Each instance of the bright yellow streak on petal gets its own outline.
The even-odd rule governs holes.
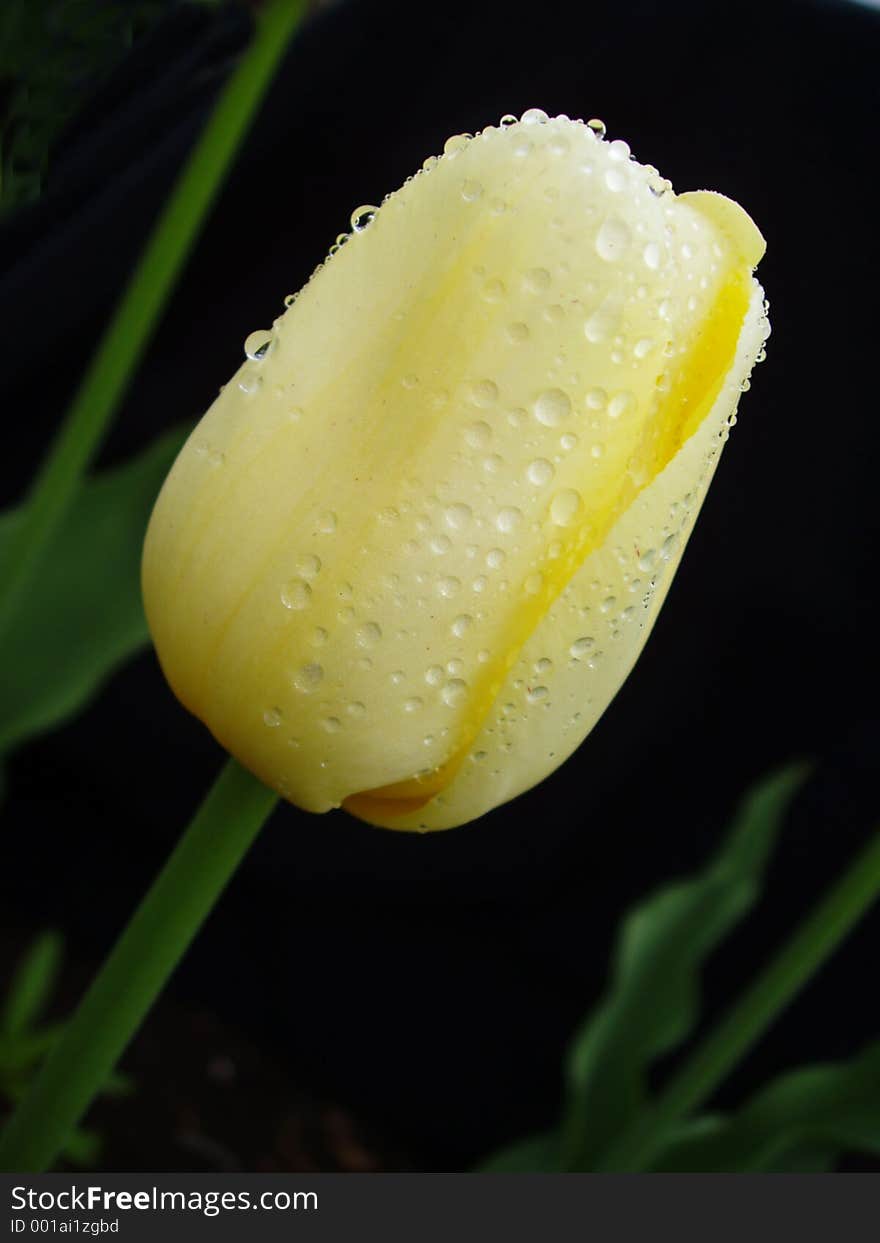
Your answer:
[[[545,562],[545,577],[550,589],[536,598],[536,603],[514,612],[506,654],[500,662],[502,675],[512,667],[524,642],[547,610],[548,601],[556,598],[588,555],[603,543],[612,527],[640,491],[658,475],[711,410],[732,363],[751,292],[751,267],[736,267],[721,289],[657,417],[646,423],[642,440],[618,491],[611,497],[599,495],[595,507],[589,507],[568,556]],[[449,761],[426,777],[399,782],[350,796],[342,804],[348,811],[367,820],[415,812],[449,784],[464,761],[497,693],[498,668],[476,690],[463,741]]]

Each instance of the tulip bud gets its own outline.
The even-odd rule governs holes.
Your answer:
[[[761,289],[752,275],[765,243],[738,205],[712,192],[673,194],[666,181],[587,125],[533,110],[472,137],[458,136],[377,209],[359,209],[352,229],[271,329],[247,338],[247,359],[194,431],[168,477],[151,518],[142,567],[147,616],[163,670],[178,697],[242,763],[295,804],[318,813],[341,805],[372,823],[402,829],[440,829],[467,822],[542,780],[580,744],[618,690],[647,639],[704,496],[748,376],[769,331]]]

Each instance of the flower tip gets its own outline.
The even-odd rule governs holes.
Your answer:
[[[677,201],[688,206],[710,221],[727,239],[750,269],[755,269],[766,251],[766,242],[756,224],[744,209],[735,201],[718,192],[703,190],[677,194]]]

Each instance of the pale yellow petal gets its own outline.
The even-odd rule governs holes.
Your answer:
[[[761,289],[756,284],[732,365],[711,411],[694,434],[619,520],[602,547],[589,556],[524,646],[477,738],[449,786],[425,805],[403,814],[395,804],[363,801],[356,810],[372,822],[396,829],[442,829],[466,823],[538,783],[573,753],[608,706],[637,660],[664,600],[707,491],[742,390],[768,332]]]
[[[484,769],[484,739],[522,669],[544,629],[563,632],[555,618],[567,594],[679,458],[689,462],[731,363],[752,290],[757,232],[741,209],[718,196],[657,194],[656,175],[632,161],[625,143],[602,143],[584,126],[559,118],[462,139],[384,203],[374,219],[325,264],[276,324],[266,353],[243,366],[196,429],[169,477],[151,522],[144,558],[144,600],[160,660],[176,693],[234,755],[293,802],[316,812],[344,803],[358,814],[399,827],[442,827],[472,816],[541,778],[563,755],[523,761],[513,750]],[[610,673],[596,684],[594,720],[624,675]],[[561,696],[547,687],[547,705],[525,714],[548,730]],[[630,657],[606,657],[606,668],[629,668],[640,646],[627,640]],[[575,688],[582,661],[571,659],[557,673]]]

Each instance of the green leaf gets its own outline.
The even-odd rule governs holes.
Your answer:
[[[764,1088],[746,1105],[730,1116],[696,1120],[683,1127],[654,1164],[655,1170],[699,1172],[738,1172],[742,1171],[805,1172],[830,1168],[844,1151],[857,1151],[880,1156],[880,1043],[876,1043],[848,1063],[808,1066],[784,1074]]]
[[[784,770],[762,783],[746,798],[727,841],[707,868],[693,879],[671,885],[635,908],[624,920],[617,946],[610,987],[605,998],[576,1035],[570,1048],[567,1069],[567,1104],[563,1135],[565,1168],[591,1169],[600,1153],[631,1123],[646,1102],[646,1073],[652,1062],[681,1043],[691,1032],[698,1017],[700,973],[705,959],[754,903],[785,812],[806,771],[799,765]]]
[[[63,1154],[71,1163],[81,1167],[92,1167],[96,1165],[102,1146],[102,1139],[95,1131],[78,1126],[69,1136],[64,1145]]]
[[[498,1151],[478,1167],[476,1172],[491,1173],[512,1173],[557,1172],[562,1171],[560,1136],[557,1129],[532,1136]]]
[[[187,432],[176,428],[128,463],[98,475],[83,484],[64,525],[49,550],[40,574],[10,628],[0,653],[0,752],[54,726],[83,707],[112,672],[148,642],[148,634],[142,608],[139,579],[140,552],[148,517],[161,484]],[[0,515],[0,566],[22,512],[20,508]]]
[[[63,1024],[58,1023],[51,1026],[41,1027],[34,1031],[23,1031],[13,1035],[0,1031],[0,1082],[7,1076],[12,1076],[30,1070],[44,1058],[60,1035],[63,1028]]]
[[[63,951],[62,937],[56,932],[48,931],[39,937],[24,955],[16,971],[0,1016],[0,1029],[3,1037],[12,1038],[25,1035],[42,1014],[47,1006],[59,974]]]

